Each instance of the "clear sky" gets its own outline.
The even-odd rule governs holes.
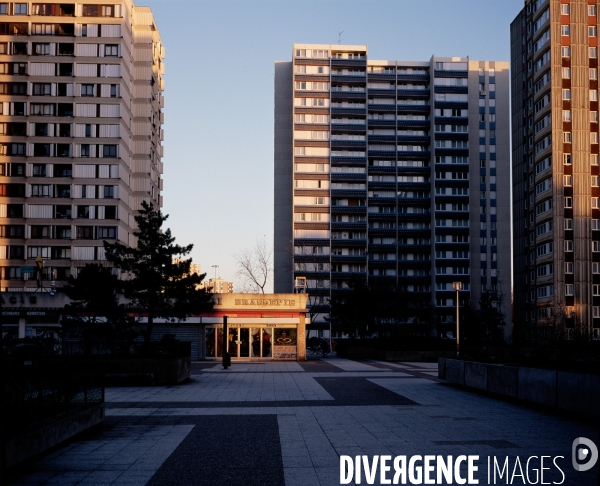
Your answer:
[[[431,56],[467,56],[475,60],[510,60],[509,25],[524,5],[523,0],[209,0],[136,0],[136,4],[151,6],[166,49],[164,151],[164,212],[170,215],[167,224],[180,244],[194,243],[192,256],[209,278],[214,277],[213,265],[219,265],[217,275],[235,281],[235,254],[264,238],[272,245],[273,227],[274,61],[291,60],[293,43],[337,43],[340,31],[342,44],[369,45],[369,59],[428,61]]]

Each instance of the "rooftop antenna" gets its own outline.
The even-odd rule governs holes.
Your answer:
[[[339,33],[338,36],[338,44],[341,44],[341,35],[345,32],[343,31]]]

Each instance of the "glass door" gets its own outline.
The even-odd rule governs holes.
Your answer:
[[[239,358],[250,358],[250,328],[239,328],[239,334],[238,338],[239,348]]]

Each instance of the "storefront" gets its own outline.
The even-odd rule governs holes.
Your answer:
[[[159,340],[167,333],[179,340],[191,342],[191,360],[208,360],[221,361],[223,354],[224,321],[227,317],[227,349],[233,361],[306,360],[307,294],[214,294],[214,308],[209,312],[189,317],[184,321],[172,323],[164,319],[155,319],[152,334],[153,339]],[[18,293],[2,293],[2,332],[19,338],[52,335],[60,330],[60,316],[68,300],[62,292],[52,296],[47,293],[30,294]],[[139,330],[145,327],[146,317],[138,317]]]
[[[227,350],[234,361],[306,360],[306,294],[215,294],[215,305],[213,311],[200,315],[201,341],[201,359],[218,360],[223,357],[225,318],[227,322],[227,337],[226,342]]]

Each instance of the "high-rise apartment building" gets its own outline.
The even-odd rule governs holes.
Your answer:
[[[525,338],[546,337],[558,334],[573,337],[577,328],[600,339],[600,218],[598,176],[598,10],[597,1],[577,0],[526,0],[523,9],[511,24],[512,121],[514,236],[514,308],[515,330],[521,329]]]
[[[205,288],[208,292],[213,293],[225,294],[226,293],[233,293],[233,282],[224,281],[220,276],[217,279],[211,278],[206,281],[202,282],[200,288]]]
[[[389,285],[404,292],[410,301],[433,305],[439,322],[455,323],[455,294],[452,282],[462,282],[461,301],[478,301],[483,292],[503,292],[505,314],[510,315],[511,256],[510,243],[509,63],[435,57],[426,62],[369,60],[366,46],[295,44],[292,61],[275,64],[275,292],[291,292],[296,282],[305,283],[312,307],[326,311],[330,296],[347,288],[353,276]]]
[[[0,277],[2,290],[19,290],[36,287],[27,268],[41,256],[44,262],[43,277],[59,286],[79,267],[91,262],[104,260],[103,240],[117,240],[133,246],[134,217],[143,200],[162,206],[162,146],[163,100],[164,48],[150,9],[136,6],[129,0],[87,0],[83,2],[39,3],[0,3]]]

